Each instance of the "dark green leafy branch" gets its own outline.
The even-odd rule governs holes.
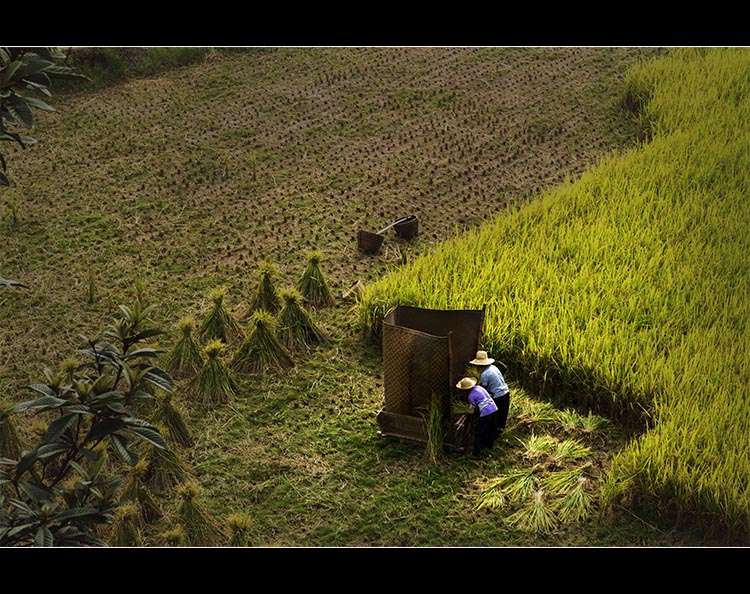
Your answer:
[[[66,57],[54,48],[0,47],[0,141],[8,141],[18,144],[22,149],[36,143],[35,139],[18,131],[20,129],[32,130],[34,123],[34,110],[54,112],[54,108],[39,98],[26,95],[26,92],[38,93],[47,97],[52,96],[49,88],[53,79],[87,78],[70,68],[57,64]],[[10,179],[7,175],[7,163],[4,156],[0,151],[0,186],[10,186]],[[26,286],[17,281],[0,278],[0,287]]]
[[[146,345],[146,340],[162,333],[150,325],[150,307],[144,308],[138,300],[131,306],[120,306],[120,312],[112,326],[95,339],[84,338],[86,346],[78,351],[88,360],[78,364],[68,363],[62,372],[45,371],[45,382],[27,386],[38,398],[15,405],[13,413],[28,412],[45,415],[51,419],[41,440],[34,448],[23,452],[17,461],[0,457],[0,546],[60,546],[105,544],[97,537],[96,526],[103,523],[112,523],[118,504],[115,497],[121,482],[119,475],[105,475],[101,469],[109,450],[125,464],[135,466],[140,458],[133,447],[134,440],[142,440],[159,449],[166,449],[166,443],[157,428],[134,415],[128,408],[138,399],[150,399],[155,388],[171,394],[172,378],[157,365],[158,351]]]
[[[64,59],[64,55],[53,48],[0,47],[0,140],[14,142],[22,148],[35,143],[35,139],[19,132],[18,127],[32,130],[34,122],[33,111],[38,110],[54,113],[54,108],[41,99],[23,94],[22,92],[35,92],[47,97],[52,96],[49,88],[53,79],[66,78],[87,78],[68,67],[62,66],[56,62]],[[0,185],[9,186],[10,181],[6,174],[6,161],[0,152]]]

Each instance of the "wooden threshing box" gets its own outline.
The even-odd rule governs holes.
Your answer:
[[[465,415],[455,415],[453,409],[453,399],[456,392],[455,384],[464,376],[468,362],[475,357],[480,341],[484,310],[436,310],[405,306],[398,306],[386,315],[382,323],[382,341],[384,384],[384,404],[377,416],[380,436],[422,443],[428,442],[422,417],[427,414],[433,394],[437,395],[442,406],[444,429],[444,445],[452,449],[465,450],[470,436],[470,419]]]

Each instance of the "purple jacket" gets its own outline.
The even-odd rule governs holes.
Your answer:
[[[497,411],[497,407],[494,401],[486,389],[481,386],[477,385],[469,390],[468,395],[468,403],[474,408],[478,408],[480,417],[486,416]]]

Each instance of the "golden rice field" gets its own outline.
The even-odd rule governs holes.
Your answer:
[[[508,366],[510,374],[554,399],[606,412],[639,432],[615,457],[604,490],[605,500],[707,526],[722,526],[739,534],[747,533],[750,512],[750,297],[745,289],[750,281],[750,205],[746,191],[750,184],[750,52],[746,49],[675,49],[669,56],[631,69],[626,81],[626,98],[651,131],[649,138],[636,148],[602,162],[575,181],[546,192],[542,198],[511,213],[499,213],[491,223],[454,238],[366,290],[357,320],[363,331],[377,336],[379,317],[396,303],[444,309],[487,307],[484,346]]]

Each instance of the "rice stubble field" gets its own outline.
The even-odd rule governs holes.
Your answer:
[[[627,66],[663,51],[654,48],[259,48],[236,54],[214,54],[204,63],[91,93],[74,94],[59,101],[57,114],[40,114],[35,132],[39,145],[23,152],[10,149],[7,156],[14,187],[7,191],[3,222],[2,277],[21,280],[30,288],[5,292],[0,303],[0,389],[7,400],[24,401],[22,386],[38,381],[45,366],[56,367],[76,350],[79,334],[97,334],[109,321],[119,303],[129,303],[137,293],[156,305],[154,320],[171,332],[161,346],[166,351],[178,336],[177,322],[188,314],[200,319],[209,307],[209,290],[227,286],[226,304],[240,318],[254,296],[263,262],[275,263],[277,287],[295,287],[313,250],[322,253],[321,266],[337,302],[311,311],[332,340],[300,353],[292,370],[240,378],[237,398],[227,405],[207,409],[194,406],[177,390],[197,438],[192,448],[181,452],[199,481],[210,510],[219,518],[247,509],[253,519],[250,540],[255,546],[580,546],[704,544],[698,537],[660,529],[624,515],[608,523],[591,520],[540,534],[507,526],[496,508],[474,509],[482,486],[527,457],[517,444],[529,438],[539,404],[510,378],[518,395],[504,442],[490,458],[476,462],[454,455],[436,466],[424,463],[420,447],[379,442],[374,414],[383,403],[379,351],[351,331],[350,302],[340,296],[355,281],[371,283],[443,241],[584,172],[601,157],[634,144],[639,129],[617,102]],[[356,249],[357,230],[376,231],[404,215],[419,218],[419,235],[407,243],[388,231],[379,255],[365,255]],[[626,437],[615,428],[591,436],[593,477],[599,477]],[[149,544],[160,545],[177,503],[165,497],[166,520],[149,531]],[[31,422],[21,430],[28,439],[38,430]]]

